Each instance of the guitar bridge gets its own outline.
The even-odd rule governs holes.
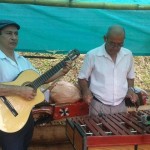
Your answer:
[[[17,114],[18,115],[17,111],[15,109],[12,105],[6,98],[7,97],[1,96],[0,98],[6,106],[16,118]]]

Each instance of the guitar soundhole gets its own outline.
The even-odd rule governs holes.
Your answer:
[[[23,86],[27,86],[32,87],[31,82],[27,81],[29,82],[25,82],[21,85]]]

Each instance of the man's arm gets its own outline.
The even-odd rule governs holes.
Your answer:
[[[128,84],[128,88],[133,87],[134,89],[134,79],[127,79]]]
[[[30,100],[34,98],[36,95],[36,91],[32,88],[27,86],[23,86],[11,85],[0,84],[0,96],[6,96],[17,95],[22,97],[26,99],[26,100]]]
[[[134,88],[134,79],[127,79],[128,85],[127,97],[129,97],[133,103],[137,101],[138,97],[136,93],[135,95]]]
[[[85,79],[78,79],[78,83],[80,87],[82,95],[82,99],[89,104],[90,102],[91,104],[91,102],[93,98],[93,97],[88,85],[88,81]]]

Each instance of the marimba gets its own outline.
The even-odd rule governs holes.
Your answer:
[[[69,139],[76,150],[129,150],[149,150],[150,148],[150,125],[145,124],[141,118],[145,115],[149,116],[150,115],[150,111],[149,110],[145,110],[145,111],[134,112],[122,113],[108,115],[100,116],[102,117],[96,116],[90,116],[76,117],[67,119],[66,126],[66,132]],[[144,148],[141,148],[141,144],[143,146],[144,144]]]

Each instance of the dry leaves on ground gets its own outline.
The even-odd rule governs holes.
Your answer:
[[[136,71],[135,86],[136,86],[148,91],[150,90],[150,56],[143,56],[145,57],[140,56],[136,56],[135,58],[134,56],[135,62],[135,73]],[[36,56],[51,56],[56,58],[54,59],[49,59],[29,58],[29,59],[34,66],[42,73],[43,73],[54,66],[64,58],[65,58],[66,55],[60,54],[48,54],[30,53],[21,53],[23,56],[24,54]],[[66,75],[62,78],[63,80],[71,82],[75,84],[77,83],[77,79],[78,73],[80,69],[82,62],[83,64],[83,59],[85,55],[81,55],[73,62],[72,67],[72,68],[67,75]]]

